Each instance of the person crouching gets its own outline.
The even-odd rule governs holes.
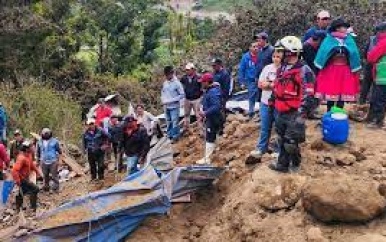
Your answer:
[[[205,152],[204,158],[203,158],[195,163],[200,164],[211,164],[210,156],[213,152],[216,146],[215,142],[217,136],[221,130],[224,122],[224,118],[222,112],[222,98],[221,89],[219,84],[213,81],[213,75],[210,73],[206,73],[201,77],[200,81],[204,90],[204,93],[202,101],[203,109],[199,114],[200,118],[204,121],[206,133],[206,137]]]

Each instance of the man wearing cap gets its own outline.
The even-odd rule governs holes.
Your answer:
[[[327,31],[328,26],[329,26],[331,21],[331,17],[329,12],[325,10],[320,10],[322,11],[319,11],[316,17],[316,25],[308,29],[302,39],[302,41],[303,43],[307,41],[308,39],[312,37],[317,30],[323,30]]]
[[[13,161],[15,161],[18,154],[19,154],[21,146],[24,141],[24,138],[20,130],[18,129],[17,128],[14,132],[14,140],[11,141],[10,152],[10,159]]]
[[[185,94],[184,107],[184,123],[185,131],[189,129],[190,119],[190,115],[192,108],[196,117],[199,121],[198,114],[200,109],[200,105],[202,93],[201,85],[198,81],[199,77],[196,72],[196,69],[193,63],[188,63],[185,67],[186,73],[181,79],[181,83],[183,86]],[[200,121],[198,122],[199,130],[203,129]]]
[[[123,136],[123,140],[121,144],[120,150],[125,154],[126,159],[127,170],[128,174],[132,174],[138,171],[138,164],[140,161],[144,162],[147,154],[150,148],[150,138],[147,134],[146,128],[138,123],[136,119],[132,116],[129,116],[124,119]]]
[[[229,72],[224,67],[223,62],[220,58],[216,58],[212,60],[213,76],[213,81],[219,83],[220,85],[221,90],[222,94],[222,103],[223,111],[225,114],[225,105],[231,94],[231,77]]]
[[[205,153],[204,158],[196,162],[198,164],[211,164],[210,156],[213,152],[216,146],[215,142],[217,137],[223,126],[224,120],[222,114],[222,93],[219,84],[214,82],[213,74],[209,73],[205,73],[201,78],[200,81],[204,90],[204,93],[202,101],[203,109],[200,113],[200,118],[205,122],[206,136]]]
[[[59,179],[58,175],[59,161],[61,159],[62,151],[58,140],[52,136],[52,131],[48,128],[44,128],[41,133],[41,138],[37,144],[37,158],[38,164],[40,164],[42,169],[43,175],[44,184],[43,191],[50,191],[50,175],[53,182],[53,188],[52,186],[53,191],[58,192],[59,188]]]
[[[267,33],[263,32],[262,32],[256,35],[256,44],[257,42],[259,48],[258,50],[257,57],[257,61],[256,80],[255,78],[257,84],[260,75],[264,67],[272,63],[272,56],[274,51],[274,47],[269,43],[269,37]],[[260,102],[262,92],[262,88],[258,88],[257,99],[258,102]]]
[[[164,73],[166,80],[164,81],[161,93],[161,101],[163,105],[166,119],[167,127],[167,134],[170,139],[175,142],[179,139],[180,135],[179,119],[180,115],[180,103],[185,97],[184,89],[181,83],[175,75],[174,68],[171,66],[166,66],[164,69]]]
[[[100,180],[104,180],[104,168],[105,170],[104,160],[105,152],[110,138],[109,134],[102,129],[96,126],[95,119],[88,119],[86,123],[87,125],[87,129],[83,135],[83,146],[84,150],[88,157],[88,161],[90,166],[91,181]]]

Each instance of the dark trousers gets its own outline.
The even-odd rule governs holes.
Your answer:
[[[359,104],[363,105],[364,104],[366,103],[368,96],[369,93],[373,83],[372,72],[372,65],[367,63],[365,66],[364,71],[364,77],[361,83],[361,89],[360,93]]]
[[[53,190],[57,190],[59,189],[59,185],[58,166],[58,162],[55,162],[51,164],[44,164],[44,161],[41,165],[44,181],[44,187],[43,189],[47,191],[50,187],[49,185],[50,179],[52,179],[54,183],[53,188]],[[51,174],[51,178],[50,176]]]
[[[98,151],[88,151],[88,160],[90,167],[91,179],[93,180],[97,179],[97,178],[101,180],[104,179],[104,172],[105,168],[104,159],[104,152],[100,150]]]
[[[386,98],[386,86],[384,85],[374,85],[373,88],[371,96],[370,104],[370,108],[368,120],[371,122],[374,122],[379,125],[383,125],[384,117],[385,119]]]
[[[18,195],[16,197],[16,209],[19,210],[22,208],[23,202],[23,196],[28,195],[30,196],[30,203],[31,209],[36,210],[37,206],[37,195],[39,191],[39,189],[37,185],[29,181],[25,180],[22,180],[20,186],[20,191]]]
[[[327,101],[327,111],[329,112],[334,105],[335,107],[335,105],[340,108],[344,108],[344,103],[345,105],[344,101],[336,101],[338,102],[332,101]]]
[[[279,165],[287,169],[292,161],[292,166],[299,166],[301,162],[301,157],[299,144],[305,141],[305,125],[298,112],[294,111],[295,112],[283,113],[278,113],[277,118],[275,124],[276,131],[279,137],[279,143],[280,153],[279,151],[278,165]]]
[[[4,171],[0,170],[0,181],[5,179],[4,178],[3,172]]]
[[[205,122],[206,136],[206,142],[210,143],[214,143],[216,139],[217,134],[219,134],[223,127],[224,121],[224,119],[222,113],[220,113],[216,115],[211,115],[207,117],[206,118]]]

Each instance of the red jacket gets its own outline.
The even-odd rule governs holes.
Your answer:
[[[20,185],[21,181],[24,180],[29,179],[29,175],[30,175],[32,171],[34,171],[38,174],[40,174],[39,171],[33,161],[33,157],[32,153],[27,154],[23,153],[20,153],[17,157],[14,165],[12,170],[12,174],[13,178],[16,183],[16,184]]]
[[[95,114],[96,125],[100,127],[101,127],[104,119],[110,117],[112,114],[113,113],[111,108],[109,106],[105,105],[104,107],[100,106],[96,109]]]
[[[370,64],[376,64],[379,60],[380,58],[386,54],[386,33],[380,33],[382,34],[378,34],[376,38],[376,44],[367,54],[367,62]],[[373,65],[373,77],[375,77],[375,65]]]
[[[5,167],[9,167],[10,162],[10,158],[8,154],[7,153],[6,146],[5,148],[4,144],[0,144],[0,170],[1,172],[4,168]]]

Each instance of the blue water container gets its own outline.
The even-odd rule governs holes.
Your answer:
[[[322,121],[322,128],[323,140],[328,143],[336,145],[341,144],[343,144],[347,142],[349,135],[349,122],[347,114],[341,113],[336,113],[328,112],[323,116]]]

